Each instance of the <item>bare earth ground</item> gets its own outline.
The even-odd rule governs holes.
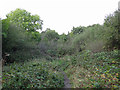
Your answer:
[[[62,71],[62,73],[64,76],[64,84],[65,84],[64,88],[71,88],[70,81],[67,77],[67,74],[66,76],[65,72]]]

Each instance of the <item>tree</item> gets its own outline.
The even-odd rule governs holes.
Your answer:
[[[38,15],[30,15],[32,14],[23,9],[18,9],[20,8],[16,9],[15,11],[12,11],[8,14],[6,16],[9,21],[13,23],[17,23],[17,25],[23,28],[28,31],[35,31],[39,29],[43,30],[42,29],[43,22]]]
[[[34,40],[38,42],[38,44],[41,40],[41,36],[39,32],[32,32],[32,40]]]
[[[73,27],[72,31],[74,35],[75,34],[81,34],[83,32],[84,28],[85,27],[79,26],[81,27]]]
[[[66,42],[68,38],[66,34],[63,33],[63,34],[59,36],[61,38],[59,38],[62,42]]]
[[[110,48],[115,48],[113,47],[118,48],[120,49],[120,45],[119,47],[120,43],[120,11],[115,11],[114,14],[110,14],[110,15],[106,17],[104,24],[104,26],[108,27],[109,31],[108,29],[108,34],[109,34],[107,38],[108,40],[109,49]]]
[[[50,29],[48,27],[44,33],[43,32],[44,36],[43,38],[49,40],[57,41],[59,39],[59,35],[56,31],[55,33],[55,30],[52,30]]]

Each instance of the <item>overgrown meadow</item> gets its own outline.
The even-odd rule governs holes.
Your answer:
[[[35,30],[42,29],[43,21],[38,15],[33,15],[25,10],[21,9],[17,9],[13,11],[6,15],[6,19],[2,19],[2,53],[3,61],[2,59],[3,64],[2,87],[4,89],[23,89],[28,88],[32,89],[38,88],[36,89],[45,88],[65,88],[65,79],[62,73],[64,71],[70,81],[70,88],[112,88],[119,89],[120,87],[120,49],[120,13],[117,9],[113,14],[108,15],[104,21],[104,25],[95,24],[90,26],[84,27],[85,26],[73,27],[72,30],[68,34],[64,34],[59,35],[55,30],[48,28],[40,33]]]

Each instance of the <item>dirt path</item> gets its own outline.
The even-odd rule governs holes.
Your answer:
[[[64,88],[71,88],[70,81],[67,77],[67,74],[66,76],[65,72],[62,71],[62,73],[64,76],[64,84],[65,84]]]

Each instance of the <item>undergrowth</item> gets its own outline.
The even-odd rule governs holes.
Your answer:
[[[64,59],[65,62],[69,62],[63,66],[61,67],[67,67],[64,70],[67,74],[71,82],[73,88],[120,88],[120,80],[119,82],[120,76],[120,72],[119,74],[120,68],[120,59],[119,55],[118,50],[113,50],[115,51],[107,52],[92,53],[89,51],[85,51],[81,53],[79,53],[75,56],[66,56]]]
[[[61,72],[62,71],[64,71],[67,75],[70,80],[72,87],[73,88],[120,88],[119,83],[120,85],[120,80],[119,82],[120,76],[120,72],[119,74],[120,68],[120,64],[119,59],[120,61],[118,50],[115,50],[110,52],[106,52],[92,53],[91,51],[87,50],[82,52],[81,52],[71,56],[67,55],[62,58],[59,58],[55,60],[49,61],[45,59],[29,61],[27,61],[23,63],[15,63],[4,67],[3,70],[3,88],[16,88],[20,89],[27,88],[60,88],[64,87],[64,78]]]
[[[49,67],[51,67],[50,62],[49,64],[47,60],[47,62],[43,60],[42,61],[36,60],[34,60],[34,61],[22,63],[20,63],[16,64],[18,63],[11,64],[10,66],[6,66],[2,69],[4,69],[3,74],[3,89],[11,88],[15,89],[14,88],[18,89],[31,88],[60,88],[64,86],[63,79],[63,75],[59,72],[55,72]]]

